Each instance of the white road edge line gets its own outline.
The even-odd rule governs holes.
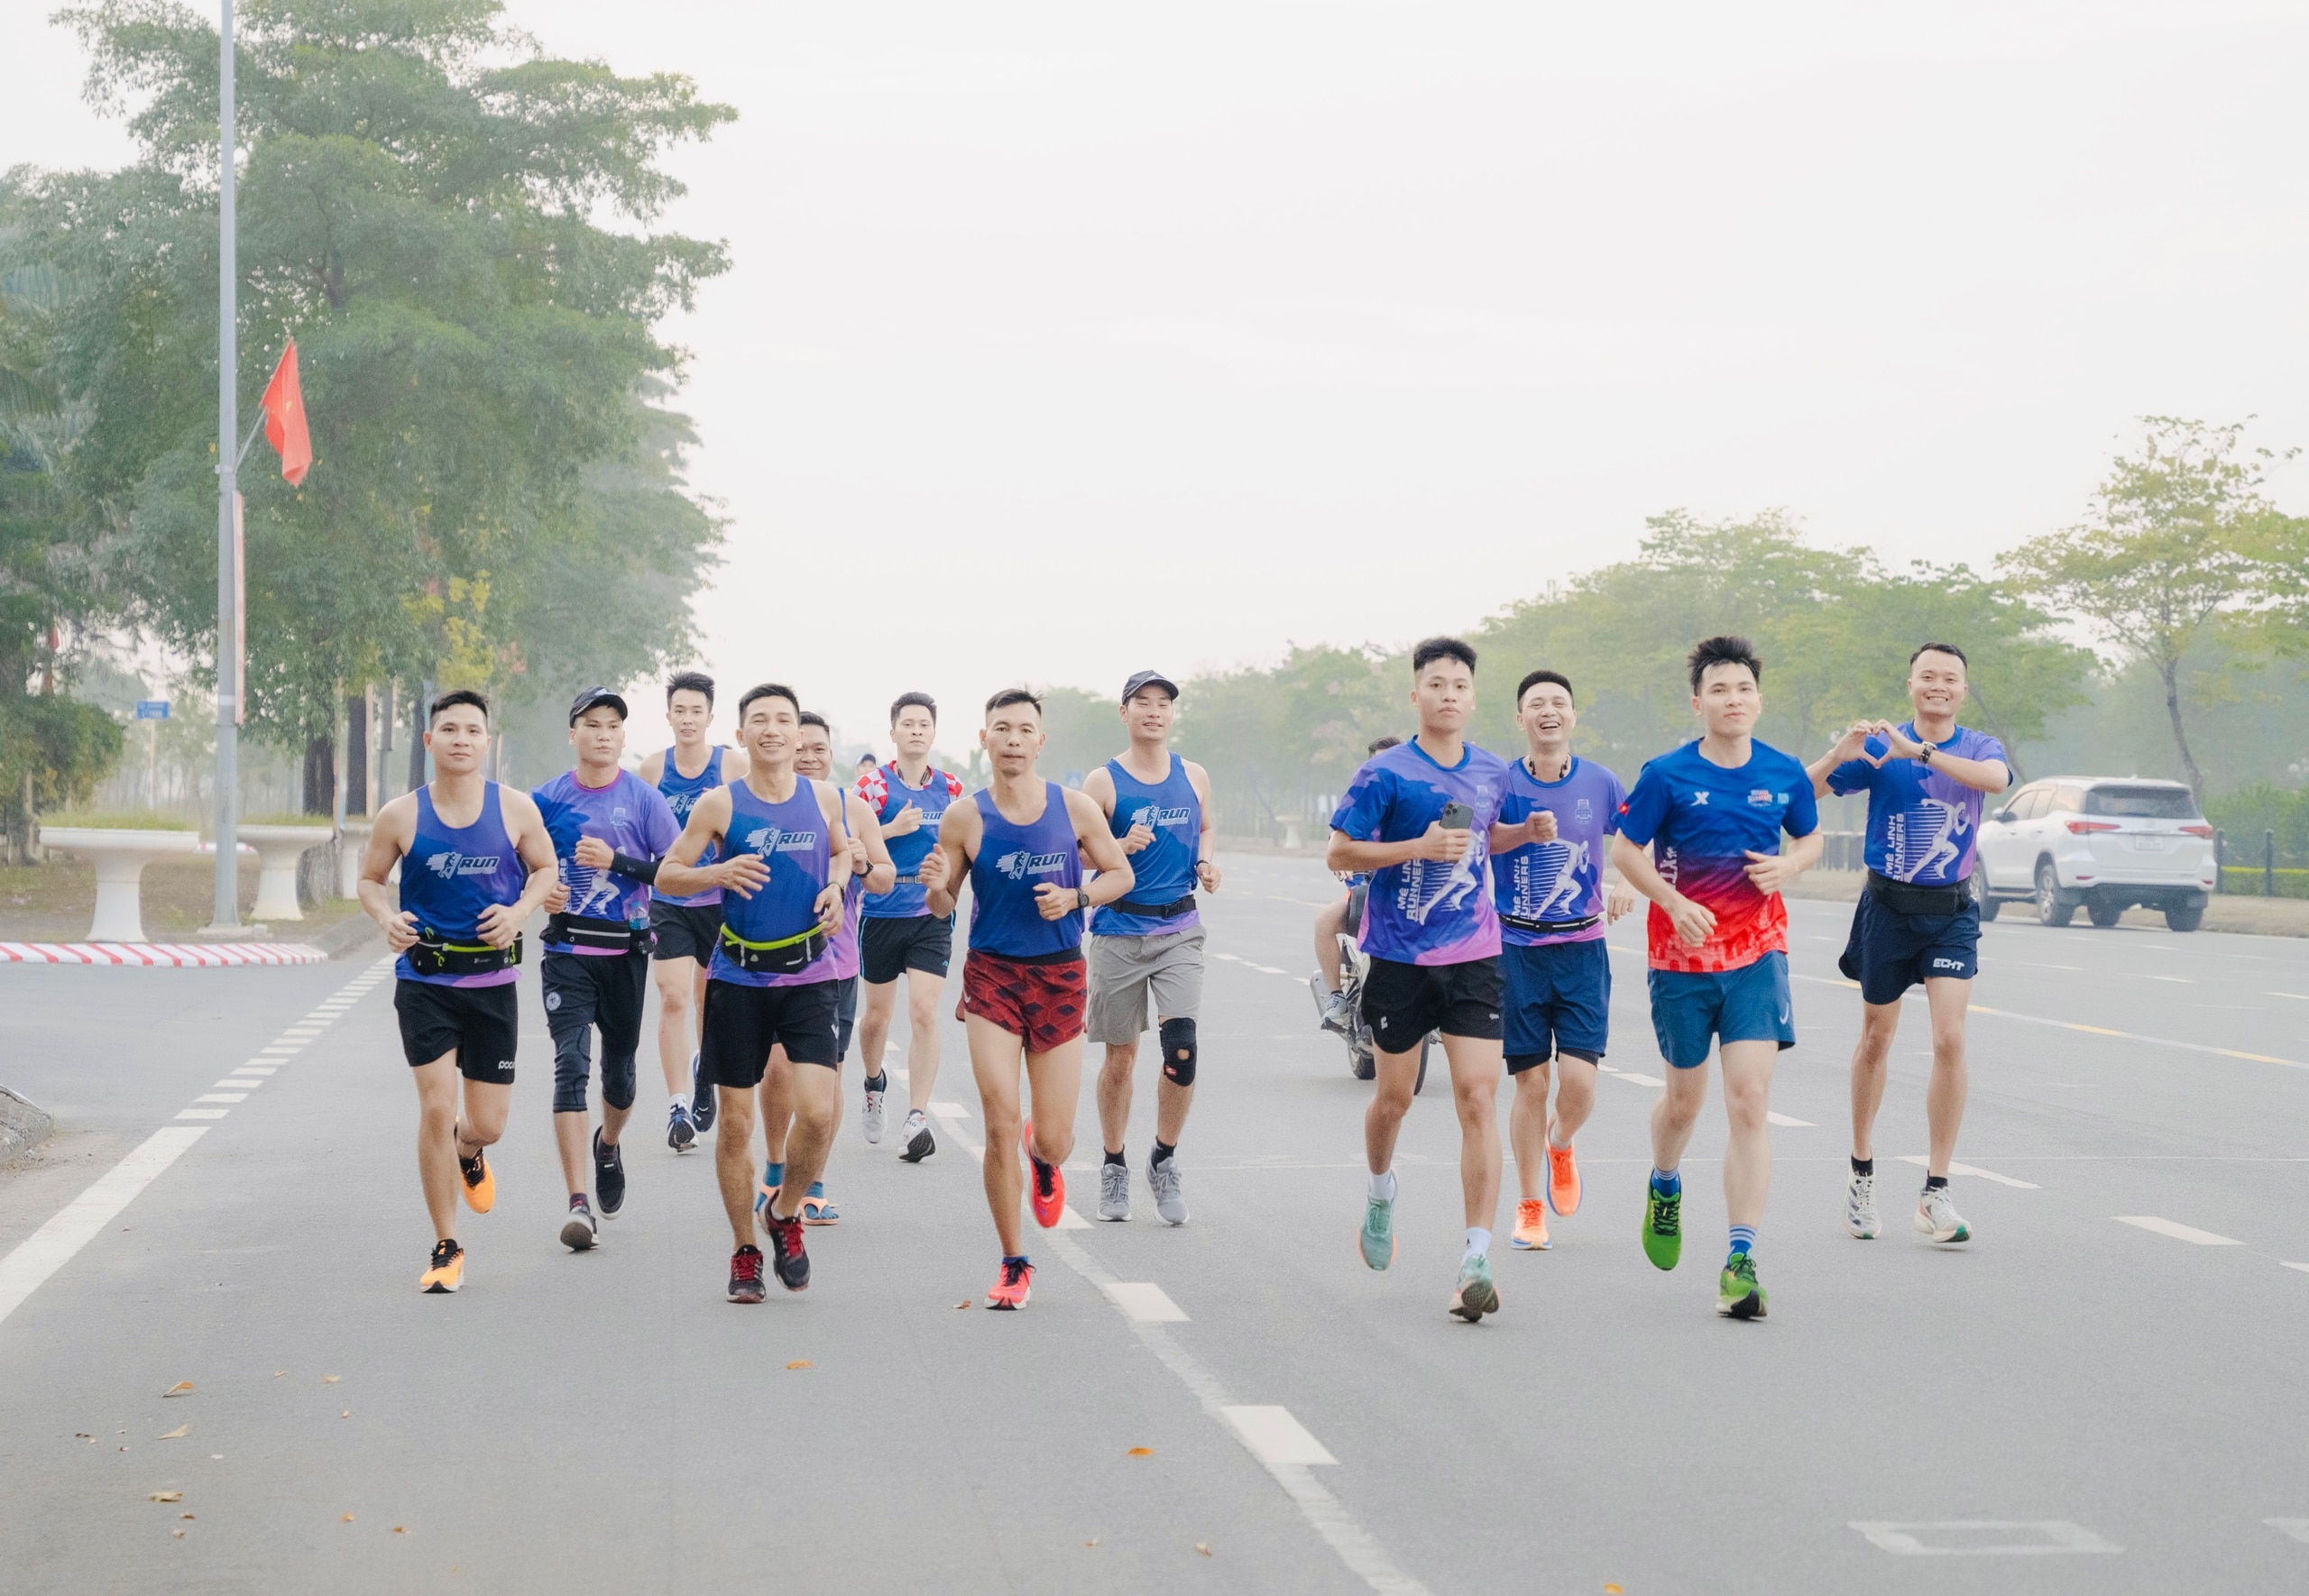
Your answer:
[[[1148,1282],[1113,1281],[1103,1288],[1106,1296],[1134,1320],[1145,1323],[1188,1322],[1189,1317],[1158,1284]]]
[[[1853,1521],[1848,1525],[1878,1548],[1896,1555],[1974,1556],[2120,1553],[2122,1548],[2073,1522],[2062,1520],[2026,1521],[1960,1520],[1934,1522]],[[1915,1531],[1952,1530],[1969,1532],[2030,1532],[2042,1538],[2001,1544],[1952,1546],[1925,1545]]]
[[[0,1261],[0,1321],[5,1321],[39,1286],[76,1254],[207,1131],[207,1126],[167,1126],[158,1129]]]
[[[1951,1175],[1982,1179],[2019,1189],[2040,1190],[2041,1186],[1967,1164],[1952,1160],[1948,1168]],[[1928,1169],[1929,1160],[1927,1155],[1898,1155],[1898,1160]]]
[[[1305,1466],[1337,1466],[1338,1460],[1283,1406],[1234,1405],[1222,1408],[1221,1414],[1245,1445],[1264,1465],[1295,1464]]]
[[[2117,1222],[2201,1246],[2243,1246],[2242,1242],[2157,1216],[2141,1215],[2129,1216],[2114,1216]]]
[[[2309,1274],[2309,1263],[2290,1261],[2285,1261],[2281,1266]]]
[[[2263,1520],[2264,1524],[2296,1541],[2309,1545],[2309,1518],[2268,1518]]]
[[[1799,1119],[1774,1111],[1768,1111],[1767,1115],[1768,1122],[1771,1124],[1789,1127],[1816,1128],[1815,1123]]]

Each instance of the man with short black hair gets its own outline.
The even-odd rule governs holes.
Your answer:
[[[1848,1234],[1863,1240],[1881,1234],[1873,1192],[1872,1127],[1885,1087],[1889,1053],[1900,1023],[1902,996],[1911,985],[1923,985],[1932,1028],[1934,1062],[1927,1092],[1929,1160],[1912,1227],[1936,1243],[1964,1243],[1971,1235],[1948,1191],[1948,1176],[1968,1088],[1964,1035],[1971,983],[1977,971],[1979,911],[1970,891],[1974,848],[1987,796],[2009,788],[2013,775],[2000,739],[1957,724],[1955,717],[1968,695],[1968,661],[1954,643],[1927,643],[1912,653],[1907,686],[1913,718],[1899,726],[1882,720],[1856,722],[1809,770],[1817,794],[1868,793],[1865,852],[1868,877],[1838,968],[1862,987],[1863,1021],[1851,1067],[1853,1139],[1845,1219]]]
[[[937,727],[937,705],[927,693],[911,691],[899,694],[890,707],[890,732],[897,757],[859,776],[856,791],[876,814],[897,873],[889,891],[868,895],[860,931],[860,975],[864,986],[864,1014],[860,1028],[866,1074],[862,1131],[869,1143],[879,1143],[885,1127],[886,1055],[900,976],[906,979],[909,1034],[907,1062],[909,1107],[901,1126],[902,1161],[917,1162],[935,1152],[935,1140],[926,1117],[940,1065],[939,1000],[951,962],[952,917],[931,914],[918,871],[936,839],[944,812],[963,795],[961,780],[929,765]]]
[[[720,889],[684,895],[651,888],[652,973],[660,1004],[658,1037],[661,1069],[669,1096],[667,1142],[677,1152],[689,1151],[713,1125],[715,1103],[712,1087],[697,1079],[695,1027],[704,1000],[706,972],[722,922]],[[676,674],[667,683],[667,713],[674,745],[644,759],[638,775],[660,791],[677,821],[684,823],[697,797],[729,782],[744,780],[749,766],[744,752],[708,742],[715,692],[713,679],[700,671]],[[698,863],[712,864],[711,852]]]
[[[570,736],[577,762],[532,793],[555,847],[559,879],[544,905],[549,913],[540,970],[547,1023],[556,1048],[554,1124],[570,1200],[559,1239],[573,1251],[587,1251],[598,1241],[598,1225],[587,1195],[588,1087],[593,1030],[601,1032],[603,1124],[593,1134],[590,1153],[594,1198],[604,1219],[621,1213],[627,1184],[619,1140],[633,1105],[650,950],[650,889],[660,857],[681,831],[667,803],[656,786],[622,768],[627,702],[610,688],[596,686],[581,691],[570,705]]]
[[[1541,668],[1528,673],[1518,687],[1517,720],[1526,738],[1527,752],[1509,767],[1507,793],[1492,839],[1492,878],[1502,937],[1505,1066],[1515,1087],[1509,1128],[1521,1191],[1511,1243],[1515,1250],[1548,1249],[1547,1209],[1565,1217],[1578,1211],[1583,1188],[1572,1142],[1593,1108],[1597,1069],[1607,1046],[1611,980],[1605,931],[1637,901],[1624,885],[1605,894],[1603,869],[1625,793],[1615,773],[1569,751],[1578,716],[1570,681],[1559,672]],[[1552,1115],[1550,1111],[1550,1063],[1558,1078]]]
[[[1131,896],[1099,908],[1090,928],[1088,1036],[1106,1049],[1096,1089],[1103,1139],[1099,1217],[1113,1223],[1129,1218],[1128,1167],[1125,1149],[1138,1040],[1153,1016],[1162,1054],[1155,1129],[1145,1173],[1160,1216],[1167,1225],[1183,1225],[1190,1218],[1174,1152],[1192,1099],[1199,1062],[1197,1027],[1203,981],[1203,940],[1193,889],[1219,890],[1208,774],[1168,748],[1178,689],[1167,677],[1152,670],[1136,673],[1123,685],[1120,715],[1130,740],[1127,751],[1089,774],[1081,791],[1099,808],[1135,871]]]
[[[853,870],[846,838],[864,835],[870,865],[887,861],[869,812],[841,788],[800,775],[795,768],[801,710],[792,688],[765,683],[749,691],[739,702],[739,729],[751,762],[747,778],[699,797],[685,828],[660,867],[659,879],[680,894],[719,885],[727,894],[704,1008],[701,1074],[716,1087],[722,1131],[716,1140],[716,1176],[735,1240],[727,1292],[731,1302],[759,1303],[764,1298],[763,1256],[756,1242],[751,1146],[756,1092],[777,1049],[796,1068],[790,1070],[795,1121],[788,1150],[788,1179],[765,1213],[779,1280],[790,1292],[806,1289],[811,1277],[796,1190],[819,1176],[839,1115],[835,936],[843,925],[847,881]],[[704,868],[695,863],[717,841],[728,857]]]
[[[1474,705],[1476,650],[1457,637],[1432,637],[1413,647],[1412,702],[1420,722],[1412,741],[1375,755],[1357,772],[1333,816],[1326,863],[1334,872],[1373,872],[1358,937],[1370,965],[1360,1004],[1375,1047],[1375,1090],[1364,1124],[1369,1188],[1359,1246],[1367,1267],[1384,1270],[1394,1257],[1394,1212],[1398,1186],[1392,1164],[1400,1129],[1416,1089],[1422,1038],[1440,1031],[1462,1135],[1460,1165],[1467,1241],[1449,1311],[1473,1324],[1500,1306],[1488,1256],[1502,1164],[1495,1105],[1502,1060],[1501,936],[1487,878],[1489,845],[1507,786],[1505,763],[1463,738]]]
[[[1642,1244],[1660,1270],[1674,1269],[1680,1257],[1680,1159],[1706,1099],[1711,1043],[1721,1059],[1730,1134],[1723,1168],[1731,1246],[1719,1279],[1718,1314],[1736,1320],[1765,1317],[1768,1298],[1757,1280],[1752,1250],[1770,1184],[1769,1087],[1778,1051],[1794,1045],[1782,887],[1817,861],[1823,846],[1810,777],[1794,758],[1752,738],[1762,709],[1759,661],[1746,638],[1726,635],[1703,640],[1687,656],[1694,708],[1704,735],[1646,763],[1624,804],[1612,858],[1623,878],[1651,903],[1648,922],[1650,999],[1656,1036],[1670,1069],[1650,1122],[1653,1160]]]
[[[419,1289],[441,1295],[460,1289],[465,1258],[454,1225],[459,1187],[475,1214],[493,1206],[494,1179],[483,1151],[501,1139],[510,1107],[518,1039],[516,992],[521,928],[556,885],[557,865],[542,817],[528,794],[485,779],[482,774],[490,739],[487,701],[477,692],[455,689],[432,702],[424,739],[436,773],[430,782],[382,805],[363,853],[357,889],[360,903],[398,959],[395,1004],[405,1053],[419,1097],[419,1168],[437,1240]],[[401,866],[398,901],[388,879]]]

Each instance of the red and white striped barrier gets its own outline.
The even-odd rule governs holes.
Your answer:
[[[180,944],[0,941],[0,963],[185,968],[211,968],[317,964],[327,962],[328,955],[320,949],[305,944],[254,943]]]

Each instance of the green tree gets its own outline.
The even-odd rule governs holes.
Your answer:
[[[2142,417],[2145,435],[2135,454],[2117,456],[2081,524],[2033,539],[1998,562],[2021,587],[2052,610],[2083,619],[2130,656],[2145,661],[2158,674],[2172,738],[2189,784],[2202,803],[2206,785],[2185,727],[2182,665],[2190,648],[2226,615],[2239,614],[2265,589],[2259,540],[2276,510],[2262,491],[2271,451],[2241,446],[2242,423],[2219,427],[2171,417]]]
[[[676,75],[621,78],[602,64],[549,59],[504,26],[496,0],[246,0],[238,37],[242,392],[254,395],[287,336],[298,339],[316,461],[301,489],[264,470],[245,471],[250,724],[291,748],[331,734],[345,693],[390,677],[522,689],[547,669],[615,679],[652,672],[689,645],[685,596],[711,564],[719,527],[678,490],[684,423],[644,402],[679,377],[682,355],[654,327],[726,264],[720,246],[646,229],[681,188],[658,165],[662,151],[731,117]],[[213,648],[216,36],[212,22],[169,0],[109,0],[61,13],[90,48],[89,97],[128,120],[142,156],[122,172],[15,174],[20,261],[62,271],[76,291],[51,320],[47,368],[90,424],[60,464],[82,516],[79,537],[115,575],[116,610],[185,655],[206,660]]]

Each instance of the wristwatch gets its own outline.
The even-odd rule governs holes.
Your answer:
[[[1078,910],[1087,910],[1090,905],[1090,902],[1087,889],[1078,887],[1077,891],[1078,900]]]
[[[1935,746],[1927,741],[1922,743],[1919,762],[1927,766],[1930,766],[1934,754],[1937,751]]]

